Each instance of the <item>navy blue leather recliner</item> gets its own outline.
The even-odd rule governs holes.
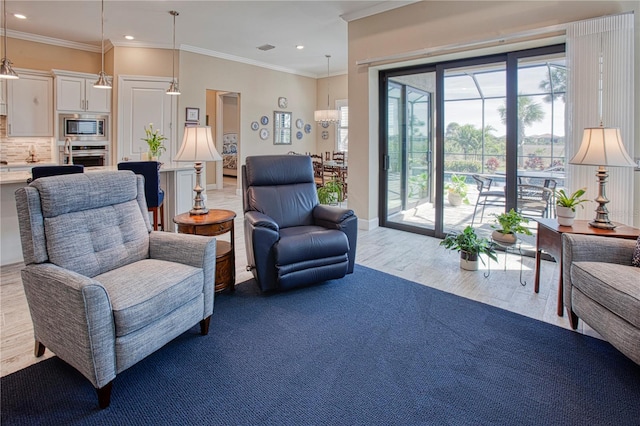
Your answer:
[[[245,240],[249,266],[259,286],[262,291],[285,289],[344,277],[348,273],[353,273],[355,258],[357,234],[357,218],[353,210],[319,204],[316,189],[311,158],[307,156],[274,155],[270,156],[249,156],[242,167]]]

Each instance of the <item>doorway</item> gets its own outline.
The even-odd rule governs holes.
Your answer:
[[[216,148],[222,157],[222,162],[208,162],[206,166],[207,181],[206,186],[207,190],[215,189],[239,191],[239,181],[237,177],[239,172],[241,144],[240,121],[240,93],[218,90],[206,90],[206,103],[205,124],[210,126],[216,143]]]

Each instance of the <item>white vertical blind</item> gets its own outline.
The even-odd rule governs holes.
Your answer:
[[[578,151],[582,138],[584,128],[600,126],[601,111],[603,127],[618,127],[629,156],[634,157],[634,101],[634,17],[632,13],[590,19],[570,24],[567,29],[566,55],[568,68],[567,83],[567,161]],[[634,189],[633,168],[609,167],[609,174],[606,197],[611,201],[607,205],[610,220],[630,225],[633,224],[633,205]],[[567,189],[572,192],[579,188],[587,187],[586,198],[595,199],[598,191],[595,166],[567,165]],[[597,205],[594,201],[585,210],[577,209],[577,217],[581,219],[593,219]],[[602,104],[600,109],[600,79],[602,77]],[[600,69],[600,56],[603,60],[602,75]]]

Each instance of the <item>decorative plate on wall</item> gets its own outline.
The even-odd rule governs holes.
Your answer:
[[[304,124],[302,119],[298,118],[300,119],[297,119],[295,123],[297,128],[300,129],[302,129],[303,125]]]
[[[262,116],[260,121],[261,121],[262,126],[263,125],[267,125],[269,122],[269,118],[265,115],[266,116]]]
[[[312,128],[310,124],[306,124],[304,127],[304,129],[305,133],[309,134],[310,133]]]
[[[322,139],[326,140],[327,139],[329,138],[329,134],[328,131],[324,130],[323,132],[322,130]]]
[[[286,97],[279,97],[278,100],[278,104],[279,108],[287,108],[288,105],[288,101]]]
[[[296,137],[298,140],[302,139],[303,135],[303,132],[301,131],[297,131],[296,136]]]
[[[255,131],[258,130],[259,126],[259,123],[257,121],[253,121],[251,124],[251,129]]]
[[[324,121],[326,122],[322,122],[320,123],[323,128],[328,128],[330,124],[331,123]]]
[[[265,140],[269,138],[269,130],[266,128],[262,128],[260,131],[260,138],[263,140]]]

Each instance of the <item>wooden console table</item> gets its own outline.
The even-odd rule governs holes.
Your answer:
[[[534,289],[535,293],[539,293],[540,268],[541,252],[544,251],[553,257],[559,265],[560,272],[558,289],[557,316],[563,316],[564,309],[563,300],[563,279],[562,244],[562,234],[565,233],[602,236],[629,239],[636,239],[640,234],[640,229],[619,224],[612,230],[607,230],[590,227],[588,224],[591,220],[575,220],[573,226],[569,227],[559,225],[556,219],[539,218],[535,219],[538,224],[536,253],[535,276]]]
[[[229,210],[211,209],[207,214],[201,215],[192,215],[185,213],[175,216],[173,221],[177,224],[178,232],[207,236],[217,236],[230,232],[230,238],[229,242],[216,239],[216,260],[215,283],[215,291],[221,291],[227,288],[234,292],[235,278],[235,260],[234,237],[234,220],[236,216],[235,212]]]

